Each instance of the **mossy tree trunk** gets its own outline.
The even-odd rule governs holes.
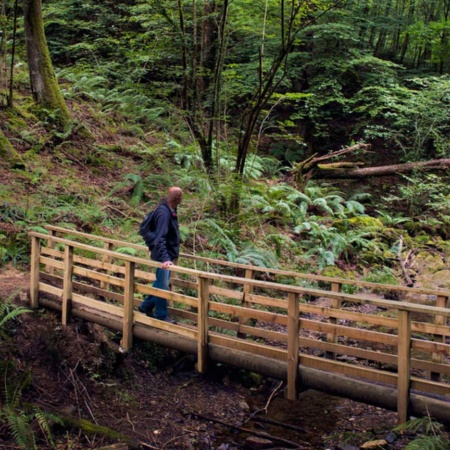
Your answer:
[[[0,161],[5,161],[10,167],[17,168],[24,168],[24,164],[22,158],[17,152],[3,133],[3,132],[0,128]]]
[[[33,97],[36,103],[52,110],[58,110],[59,112],[57,119],[58,124],[62,127],[66,126],[71,119],[70,114],[59,87],[51,60],[45,36],[42,12],[42,0],[24,0],[24,26],[28,64],[29,66],[30,80]]]

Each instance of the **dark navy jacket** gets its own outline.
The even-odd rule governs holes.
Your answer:
[[[179,253],[180,239],[179,228],[176,210],[172,211],[168,204],[166,199],[163,199],[156,209],[154,215],[155,232],[154,243],[151,250],[151,258],[154,260],[162,263],[168,261],[173,261],[178,257]]]

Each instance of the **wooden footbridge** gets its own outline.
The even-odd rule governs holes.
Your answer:
[[[180,256],[180,265],[172,267],[172,292],[153,289],[154,268],[161,265],[150,260],[145,246],[87,234],[67,229],[49,226],[47,234],[30,232],[32,245],[30,302],[32,307],[43,306],[61,311],[61,322],[66,325],[73,316],[122,332],[121,346],[125,350],[132,348],[134,336],[197,355],[197,371],[204,372],[210,359],[287,381],[287,398],[296,400],[300,390],[311,388],[397,411],[399,422],[406,422],[411,414],[422,416],[430,415],[445,422],[450,422],[450,362],[449,291],[411,288],[305,274],[243,265],[184,254]],[[155,294],[168,299],[170,315],[177,319],[177,324],[162,322],[138,312],[137,308],[145,294]]]

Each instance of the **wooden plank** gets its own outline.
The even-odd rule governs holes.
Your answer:
[[[447,308],[447,302],[448,298],[444,296],[437,296],[436,306],[444,308]],[[432,353],[432,360],[437,363],[442,363],[444,360],[444,355],[439,353]],[[436,324],[441,325],[446,325],[446,317],[440,315],[436,315],[434,320]],[[433,339],[437,342],[442,343],[446,343],[446,336],[444,335],[435,334]],[[440,381],[440,374],[435,372],[431,372],[430,376],[431,380],[436,381]]]
[[[64,258],[64,253],[63,251],[54,249],[55,248],[42,247],[41,250],[41,255],[44,255],[49,256],[53,258],[57,258],[61,260]]]
[[[239,317],[240,316],[244,316],[248,318],[252,318],[263,321],[272,323],[276,323],[280,324],[287,325],[287,316],[275,313],[252,309],[246,308],[239,306],[216,302],[210,302],[210,310],[226,313]]]
[[[99,281],[105,281],[109,284],[119,287],[124,288],[125,284],[124,278],[120,278],[87,269],[76,266],[74,266],[74,274],[79,276],[88,278]]]
[[[409,417],[408,409],[410,398],[410,370],[411,366],[410,362],[411,356],[411,321],[410,312],[406,311],[399,311],[398,320],[398,366],[397,405],[398,423],[401,424],[406,423]]]
[[[71,310],[72,306],[72,290],[73,264],[74,250],[73,246],[66,245],[65,250],[64,266],[63,283],[62,306],[62,314],[61,319],[62,325],[67,325],[70,319]]]
[[[198,351],[197,368],[198,372],[203,373],[206,371],[208,354],[208,336],[209,326],[208,321],[209,299],[209,279],[198,277],[198,282]]]
[[[124,313],[123,308],[120,306],[113,305],[109,303],[102,301],[89,298],[85,296],[79,294],[73,293],[72,298],[73,307],[75,307],[75,303],[78,306],[83,306],[97,310],[103,311],[108,313],[119,317],[123,319]]]
[[[411,377],[411,389],[421,392],[430,394],[443,396],[448,398],[450,395],[450,384],[443,382],[435,382],[428,380],[420,379],[416,377]]]
[[[52,238],[52,237],[56,235],[56,232],[53,230],[49,230],[49,238],[47,241],[47,246],[48,248],[53,250],[54,249],[56,244],[55,243]],[[47,273],[52,274],[54,273],[54,266],[52,265],[46,265],[45,270]]]
[[[112,263],[112,257],[108,254],[104,254],[102,257],[102,262],[108,264]],[[100,288],[106,290],[110,289],[109,288],[109,282],[103,279],[100,283]],[[114,246],[111,242],[105,242],[104,246],[106,250],[111,251],[113,250]],[[127,277],[127,270],[128,266],[127,265],[128,261],[127,260],[126,267],[125,277]],[[133,276],[134,278],[134,274],[133,272]]]
[[[155,288],[151,286],[144,285],[139,283],[135,283],[135,292],[151,295],[155,295],[159,297],[164,298],[173,302],[177,302],[182,303],[188,306],[194,307],[198,307],[198,299],[194,297],[189,296],[170,291],[167,291]]]
[[[329,318],[341,319],[347,321],[363,323],[366,323],[370,325],[377,325],[389,328],[396,329],[398,324],[397,319],[393,318],[370,314],[361,313],[347,310],[345,309],[341,310],[329,308],[324,306],[320,306],[303,303],[300,306],[300,312],[318,315]]]
[[[420,351],[432,353],[441,354],[445,356],[450,356],[450,344],[444,344],[432,341],[428,341],[420,339],[416,339],[412,338],[412,349]]]
[[[252,293],[253,289],[252,285],[244,284],[243,289],[243,294],[241,302],[241,306],[245,308],[251,309],[251,304],[248,300],[249,295]],[[254,279],[256,273],[250,269],[245,270],[245,279]],[[244,327],[248,321],[245,316],[239,316],[239,324]],[[246,334],[238,330],[237,337],[241,339],[246,339]]]
[[[298,369],[299,361],[299,299],[298,294],[290,293],[288,296],[288,302],[289,306],[288,311],[288,336],[287,345],[288,349],[287,360],[288,365],[287,372],[287,398],[290,400],[296,400],[298,395],[298,389],[299,371]]]
[[[235,338],[232,338],[224,336],[220,336],[214,333],[210,333],[209,340],[210,343],[220,345],[229,348],[256,354],[262,356],[278,360],[285,361],[287,360],[287,350],[254,343]]]
[[[61,302],[63,292],[62,288],[55,287],[41,282],[40,281],[38,287],[40,292],[47,293],[53,295],[58,298]]]
[[[345,336],[356,339],[374,342],[383,343],[383,344],[397,346],[398,336],[390,334],[367,330],[340,325],[335,325],[328,323],[310,320],[300,318],[300,328],[325,333],[332,331],[341,336]]]
[[[124,294],[124,309],[123,332],[121,345],[125,351],[131,349],[133,341],[133,322],[134,300],[134,276],[135,266],[134,262],[127,261],[126,264],[125,283]]]
[[[340,309],[342,301],[335,298],[330,300],[330,309]],[[327,334],[327,342],[332,343],[336,343],[338,337],[334,330]],[[331,285],[331,292],[341,292],[342,284],[334,282]],[[336,355],[332,352],[327,352],[326,357],[331,359],[335,359]],[[337,319],[334,317],[330,317],[329,320],[331,324],[337,324]]]
[[[45,265],[46,268],[46,272],[51,275],[55,274],[54,273],[54,270],[49,270],[52,269],[56,268],[63,271],[64,267],[64,263],[63,261],[59,261],[51,258],[41,256],[39,259],[40,263]]]
[[[197,340],[198,338],[198,331],[194,329],[188,327],[181,324],[173,324],[149,317],[144,314],[139,312],[135,312],[135,323],[143,324],[155,328],[173,333],[183,337],[185,337]]]
[[[377,383],[381,383],[395,385],[397,382],[397,374],[380,370],[350,364],[309,355],[300,354],[300,365],[343,375],[365,379]]]
[[[273,307],[287,310],[288,308],[288,303],[286,299],[278,299],[273,297],[269,297],[260,295],[250,294],[248,297],[248,301],[260,305],[269,307]]]
[[[39,284],[40,286],[39,277],[39,269],[40,249],[41,247],[39,238],[33,237],[31,239],[31,247],[30,270],[30,307],[35,309],[39,307]]]
[[[210,288],[210,294],[213,295],[217,295],[225,297],[231,299],[235,299],[241,301],[242,301],[243,297],[243,292],[241,292],[229,289],[219,287],[211,285]]]

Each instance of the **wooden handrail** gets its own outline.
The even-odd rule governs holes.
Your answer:
[[[135,325],[141,324],[197,340],[198,372],[206,371],[210,346],[220,346],[285,362],[287,366],[287,397],[293,399],[297,397],[299,387],[299,367],[303,366],[372,380],[397,386],[397,410],[400,423],[408,419],[411,389],[417,389],[440,395],[450,395],[450,386],[439,379],[450,374],[450,369],[443,355],[450,356],[450,345],[446,343],[446,336],[450,336],[450,329],[447,325],[450,311],[447,307],[448,296],[440,291],[437,307],[372,297],[363,293],[347,294],[341,291],[342,282],[334,278],[330,290],[290,285],[254,279],[253,274],[264,269],[246,266],[246,277],[238,277],[172,265],[171,271],[190,277],[191,282],[178,278],[173,282],[197,293],[188,295],[169,291],[162,291],[146,284],[155,277],[141,267],[162,267],[159,262],[114,251],[112,242],[127,246],[124,242],[90,237],[107,243],[104,248],[93,246],[70,239],[30,231],[32,243],[30,301],[32,308],[39,305],[39,291],[49,293],[61,298],[62,324],[69,322],[72,308],[80,306],[118,318],[121,322],[122,348],[131,349]],[[397,348],[393,354],[380,353],[379,361],[397,365],[398,373],[351,365],[334,359],[335,354],[345,354],[345,346],[338,341],[340,335]],[[134,309],[139,303],[134,293],[152,294],[186,305],[191,310],[170,309],[193,324],[174,325],[147,317]],[[345,302],[352,304],[368,304],[396,311],[397,318],[376,316],[372,323],[368,315],[344,310]],[[307,296],[332,300],[329,308],[301,303],[301,297]],[[283,326],[286,332],[265,330],[253,327],[251,319]],[[330,360],[301,352],[300,347],[305,345],[323,350]],[[347,319],[357,322],[365,317],[370,326],[367,330],[349,326],[339,321]],[[432,381],[411,376],[411,367],[430,371]],[[376,351],[356,349],[352,352],[359,358],[378,359]],[[302,336],[302,329],[325,335],[325,342]],[[97,286],[91,286],[78,282],[74,276],[97,280]],[[83,296],[82,291],[94,293],[101,299],[111,298],[115,304]],[[233,330],[237,337],[231,337],[215,331],[213,327]],[[412,314],[426,314],[430,321],[412,321]],[[420,360],[412,352],[427,352],[431,361]],[[417,332],[431,334],[430,340],[418,339],[412,334]],[[246,335],[267,339],[269,343],[246,340]],[[303,314],[317,314],[325,317],[325,322],[311,318]],[[79,250],[96,254],[96,260],[79,254]],[[283,341],[283,347],[270,345],[271,339]],[[242,292],[226,288],[227,283],[239,286]],[[224,315],[237,317],[238,321],[230,322],[224,319]],[[71,231],[52,226],[52,233],[62,230],[70,235]],[[64,244],[64,251],[56,250],[55,244]],[[233,299],[233,304],[221,301],[220,297]],[[40,264],[51,269],[41,273]],[[45,278],[53,280],[54,284],[45,284]],[[385,327],[379,331],[373,330],[374,326]],[[273,291],[284,296],[274,298]],[[90,236],[77,231],[79,237]],[[254,308],[259,304],[266,309]],[[268,291],[270,296],[261,294]]]
[[[300,272],[241,264],[194,255],[185,253],[181,253],[179,258],[183,258],[223,266],[263,273],[269,273],[275,275],[291,276],[297,278],[307,279],[307,280],[350,285],[365,287],[376,289],[428,295],[444,296],[450,298],[450,290],[438,289],[417,288],[395,285],[356,280],[309,274],[305,274]],[[45,228],[53,232],[58,232],[72,235],[106,242],[110,244],[124,247],[128,247],[148,252],[147,246],[95,235],[91,235],[86,233],[46,224]]]

